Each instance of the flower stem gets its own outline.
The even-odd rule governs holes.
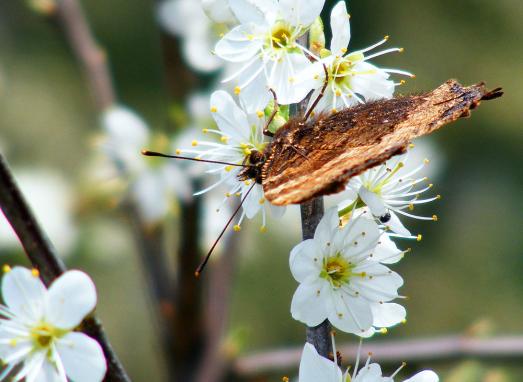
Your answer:
[[[55,250],[36,220],[23,195],[19,189],[4,157],[0,153],[0,207],[19,239],[34,268],[38,269],[43,282],[48,286],[58,277],[66,271],[66,267],[57,255]],[[104,382],[131,382],[113,350],[98,319],[93,316],[88,316],[81,325],[82,331],[98,341],[102,348],[107,361],[108,369]]]

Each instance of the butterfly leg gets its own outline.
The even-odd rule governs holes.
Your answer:
[[[263,134],[270,137],[272,137],[275,135],[269,129],[269,127],[276,115],[279,109],[279,105],[278,105],[276,93],[275,94],[274,90],[269,88],[269,91],[272,93],[274,101],[274,106],[273,111],[269,117],[263,130]]]
[[[306,121],[312,113],[319,102],[324,95],[326,89],[328,84],[329,78],[328,72],[327,68],[325,64],[323,64],[324,74],[325,72],[325,78],[324,83],[319,94],[309,109],[306,113],[304,119],[304,121]]]

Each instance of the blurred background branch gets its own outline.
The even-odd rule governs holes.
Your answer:
[[[396,366],[407,360],[411,363],[421,363],[433,365],[437,362],[450,361],[456,361],[466,358],[472,358],[485,360],[523,361],[523,336],[503,336],[488,338],[475,338],[457,335],[423,339],[376,341],[363,343],[361,355],[372,353],[372,358],[374,362]],[[257,375],[265,375],[271,373],[284,371],[297,368],[299,364],[303,347],[298,347],[262,352],[258,352],[238,358],[234,363],[234,373],[243,378],[251,378]],[[358,350],[358,344],[338,344],[337,349],[345,360],[352,362],[356,357]]]

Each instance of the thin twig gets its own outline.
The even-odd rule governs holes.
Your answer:
[[[85,77],[88,83],[98,110],[104,110],[113,105],[116,99],[109,68],[108,66],[105,52],[98,46],[92,34],[81,6],[77,0],[56,0],[56,14],[58,19],[64,30],[64,33],[77,59],[84,69]]]
[[[302,234],[303,240],[313,238],[316,227],[323,216],[324,210],[323,198],[319,197],[304,203],[300,206],[302,227]],[[307,327],[306,332],[306,336],[307,342],[313,344],[320,355],[327,357],[332,354],[332,343],[330,334],[332,329],[328,320],[315,327]],[[297,105],[294,115],[305,115],[309,98],[307,97]],[[308,35],[306,34],[300,38],[299,43],[303,46],[308,46]]]
[[[443,337],[409,340],[387,341],[378,341],[365,343],[362,347],[361,355],[372,352],[372,360],[382,364],[398,365],[403,361],[423,363],[431,363],[456,360],[466,358],[507,361],[512,360],[523,361],[523,336],[503,336],[491,338],[474,338],[463,336],[447,336]],[[258,375],[295,369],[301,360],[302,346],[294,348],[277,350],[258,353],[238,358],[234,364],[234,371],[241,377],[252,377]],[[355,360],[358,349],[358,344],[343,344],[336,347],[344,359]]]
[[[60,259],[44,232],[40,227],[16,183],[2,154],[0,154],[0,206],[6,218],[19,238],[28,258],[34,267],[38,269],[43,282],[48,286],[58,277],[66,271],[66,267]],[[97,340],[101,346],[108,364],[108,370],[104,382],[126,382],[130,380],[118,359],[105,335],[102,325],[94,315],[85,319],[81,325],[82,331]]]

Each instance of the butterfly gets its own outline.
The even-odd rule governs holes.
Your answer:
[[[370,102],[329,114],[321,114],[311,119],[307,119],[313,107],[302,117],[293,117],[273,134],[271,142],[261,151],[253,150],[242,164],[238,164],[169,155],[143,150],[144,155],[184,159],[244,167],[238,174],[239,180],[255,179],[250,189],[257,183],[262,185],[265,198],[274,205],[300,204],[319,196],[342,192],[350,178],[384,162],[393,156],[404,153],[413,139],[433,132],[441,127],[462,117],[468,117],[481,101],[494,99],[504,95],[500,88],[488,91],[483,82],[465,88],[455,80],[449,80],[432,91],[421,94],[402,96],[391,99]],[[220,235],[218,241],[240,208],[241,202]],[[217,242],[216,241],[196,273],[200,272]]]

